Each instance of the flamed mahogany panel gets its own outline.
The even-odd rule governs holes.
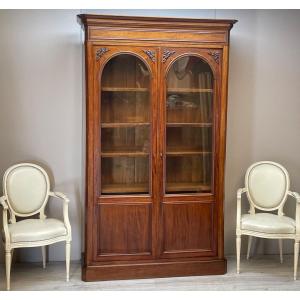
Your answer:
[[[100,204],[98,207],[99,211],[98,236],[98,255],[112,255],[150,254],[151,250],[151,204],[146,204]]]
[[[164,224],[163,245],[163,250],[165,253],[169,252],[196,251],[194,252],[205,251],[212,251],[213,229],[213,203],[201,203],[197,202],[189,203],[185,202],[179,203],[173,203],[164,203],[163,208],[163,220]]]
[[[128,40],[143,40],[147,41],[151,40],[172,41],[191,41],[209,43],[226,43],[228,38],[227,32],[225,30],[215,31],[184,31],[184,35],[177,30],[173,32],[171,31],[165,31],[163,36],[160,31],[142,30],[131,29],[123,28],[121,30],[118,28],[116,29],[112,27],[108,28],[100,27],[96,27],[89,30],[89,35],[91,40],[109,40],[113,39]]]

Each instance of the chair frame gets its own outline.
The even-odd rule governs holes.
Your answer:
[[[50,183],[48,175],[43,168],[35,164],[29,163],[22,163],[11,166],[5,173],[3,179],[4,196],[0,197],[0,203],[3,208],[3,226],[5,242],[4,243],[5,254],[6,274],[6,280],[7,290],[10,290],[10,279],[11,265],[14,248],[42,247],[43,268],[46,268],[46,246],[59,242],[66,241],[66,280],[69,281],[70,258],[72,237],[71,232],[71,227],[68,212],[68,206],[69,200],[63,193],[50,191]],[[66,235],[40,241],[30,242],[12,242],[10,238],[9,229],[8,224],[16,223],[16,216],[21,217],[29,217],[38,214],[41,220],[45,220],[47,217],[45,214],[45,208],[48,202],[50,196],[52,198],[63,200],[63,220],[67,233]],[[46,181],[47,189],[44,201],[40,208],[35,211],[26,214],[17,212],[13,208],[8,197],[6,185],[7,178],[11,172],[17,168],[25,166],[38,169],[44,176]],[[8,211],[10,217],[8,221]]]
[[[297,277],[297,270],[299,250],[300,232],[300,195],[296,192],[289,191],[290,184],[289,175],[286,169],[281,165],[277,163],[270,161],[261,161],[251,165],[248,169],[245,176],[245,185],[246,187],[238,189],[237,194],[237,207],[236,230],[236,241],[237,263],[237,273],[240,273],[240,260],[241,238],[242,235],[246,235],[249,237],[248,242],[247,259],[249,259],[252,237],[255,237],[271,239],[279,239],[280,261],[283,262],[282,249],[282,239],[292,239],[295,241],[294,246],[294,281]],[[255,210],[256,208],[263,211],[273,211],[278,210],[278,216],[284,216],[283,208],[289,195],[296,199],[296,213],[295,218],[296,224],[295,233],[291,234],[275,233],[270,234],[270,233],[257,232],[248,230],[241,229],[241,201],[243,193],[246,193],[248,201],[250,205],[249,214],[255,214]],[[248,181],[249,175],[252,169],[261,164],[270,164],[276,166],[282,170],[285,175],[286,183],[286,189],[283,197],[279,204],[275,207],[270,208],[266,208],[258,206],[253,200],[250,193],[249,194]]]

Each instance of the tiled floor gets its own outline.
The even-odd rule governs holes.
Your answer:
[[[63,262],[53,262],[48,264],[46,269],[42,268],[41,264],[32,263],[30,264],[15,264],[12,268],[12,290],[108,290],[112,291],[117,290],[141,290],[145,291],[152,290],[300,290],[300,267],[299,270],[299,280],[293,281],[293,260],[292,256],[285,256],[283,264],[279,263],[279,256],[269,256],[262,256],[251,258],[248,262],[243,256],[241,263],[241,274],[237,275],[235,271],[236,266],[234,257],[228,257],[228,270],[227,274],[219,276],[204,276],[161,278],[136,280],[111,281],[93,282],[85,282],[81,281],[81,267],[79,262],[72,262],[71,267],[71,275],[70,282],[65,282],[65,266]],[[0,265],[0,290],[5,290],[4,265]]]

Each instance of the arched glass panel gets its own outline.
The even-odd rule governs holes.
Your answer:
[[[189,193],[210,192],[212,188],[212,152],[213,130],[213,74],[208,64],[200,58],[195,56],[186,56],[176,60],[170,68],[167,77],[167,90],[166,109],[167,113],[166,134],[166,157],[165,174],[166,178],[165,193]]]
[[[148,68],[140,59],[135,56],[127,54],[120,54],[109,61],[104,68],[102,76],[101,89],[101,194],[144,194],[150,192],[150,178],[149,174],[150,154],[150,121],[150,74]]]

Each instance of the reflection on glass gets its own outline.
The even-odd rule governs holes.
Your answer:
[[[150,192],[149,175],[150,143],[150,103],[149,99],[150,95],[150,74],[147,68],[143,62],[135,56],[126,54],[122,54],[111,59],[106,65],[103,71],[101,86],[101,194],[144,194]]]
[[[102,128],[101,140],[102,150],[102,154],[109,153],[125,153],[129,152],[136,153],[134,152],[149,154],[149,125],[143,126],[124,127],[112,128]]]
[[[211,154],[207,153],[206,155],[185,155],[171,156],[167,155],[166,162],[167,175],[166,178],[166,193],[177,193],[210,192],[211,176],[210,170],[211,166]]]
[[[149,157],[137,157],[117,156],[115,157],[102,157],[101,188],[102,194],[137,194],[149,192]]]
[[[148,91],[142,92],[133,91],[129,92],[119,91],[103,91],[102,94],[102,102],[101,118],[103,123],[149,123],[150,118],[149,99],[149,95]]]
[[[212,134],[212,126],[207,127],[203,127],[181,126],[179,125],[175,127],[167,127],[167,153],[171,153],[176,150],[184,152],[185,151],[199,152],[199,154],[202,152],[212,152],[212,140],[211,142]]]
[[[192,56],[186,56],[175,61],[168,72],[167,81],[166,109],[167,113],[166,144],[166,162],[165,166],[166,180],[166,193],[188,193],[211,192],[212,164],[213,119],[213,74],[208,64],[203,60],[198,57]]]

